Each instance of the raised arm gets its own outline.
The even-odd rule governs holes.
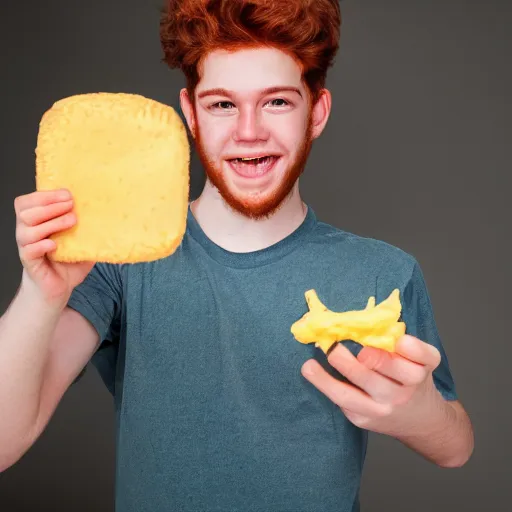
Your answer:
[[[99,343],[99,335],[91,324],[78,313],[65,306],[74,288],[83,281],[95,263],[90,262],[70,264],[57,263],[48,258],[48,254],[55,249],[55,243],[49,238],[53,233],[72,227],[77,220],[72,212],[73,204],[68,191],[55,191],[35,192],[15,199],[16,220],[16,239],[23,268],[21,283],[17,293],[7,310],[0,319],[0,472],[13,464],[28,450],[44,429],[66,390],[91,358]]]

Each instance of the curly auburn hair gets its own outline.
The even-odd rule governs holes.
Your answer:
[[[339,0],[165,0],[160,21],[160,38],[164,56],[162,60],[171,68],[181,68],[187,82],[187,89],[191,97],[200,79],[200,67],[203,59],[209,52],[219,49],[231,51],[246,48],[265,46],[280,49],[294,58],[301,68],[303,79],[314,101],[318,98],[318,94],[325,85],[327,70],[332,65],[339,46],[341,19]]]

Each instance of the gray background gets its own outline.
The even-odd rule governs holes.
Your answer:
[[[511,6],[507,1],[419,0],[345,0],[341,51],[328,83],[334,97],[332,117],[324,135],[315,145],[302,186],[303,195],[323,220],[359,234],[383,239],[413,254],[420,262],[427,279],[437,319],[462,400],[471,415],[476,432],[476,450],[470,462],[460,470],[445,470],[435,467],[390,438],[371,436],[361,495],[364,511],[451,511],[510,510],[510,440],[509,374],[512,340],[509,329],[510,251],[511,209],[509,205],[512,79],[511,66]],[[2,0],[0,11],[1,99],[0,242],[2,247],[0,273],[0,309],[3,313],[18,286],[21,271],[14,239],[14,196],[34,190],[34,150],[40,116],[56,99],[73,94],[96,91],[135,92],[175,106],[183,78],[159,62],[158,0],[74,0],[16,1]],[[108,511],[113,508],[114,440],[112,400],[92,367],[83,379],[68,392],[42,437],[20,462],[0,475],[0,510],[4,512],[41,510]],[[198,195],[203,179],[195,158],[192,173],[192,196]]]

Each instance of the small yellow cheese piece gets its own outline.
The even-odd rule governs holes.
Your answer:
[[[330,310],[320,301],[315,290],[308,290],[305,295],[309,310],[303,317],[292,325],[291,332],[298,341],[305,344],[314,343],[326,353],[337,341],[351,340],[365,346],[371,346],[391,352],[395,351],[396,341],[405,334],[406,326],[404,322],[399,321],[402,310],[399,295],[399,289],[394,289],[388,297],[376,306],[374,296],[370,297],[365,309],[338,313]]]
[[[49,255],[53,260],[65,262],[88,261],[116,263],[132,263],[156,260],[172,254],[180,244],[185,231],[188,205],[190,149],[185,127],[176,111],[171,107],[136,94],[116,93],[92,93],[72,96],[58,101],[44,114],[40,122],[36,152],[36,187],[37,191],[67,188],[72,193],[77,223],[73,228],[51,235],[58,248]]]

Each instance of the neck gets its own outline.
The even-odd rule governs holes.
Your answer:
[[[282,240],[298,228],[304,220],[307,212],[307,207],[299,196],[298,179],[290,194],[270,217],[256,220],[248,218],[233,210],[223,199],[216,188],[207,180],[200,197],[191,203],[191,209],[195,218],[208,238],[218,245],[226,250],[239,253],[257,251],[270,246]]]

